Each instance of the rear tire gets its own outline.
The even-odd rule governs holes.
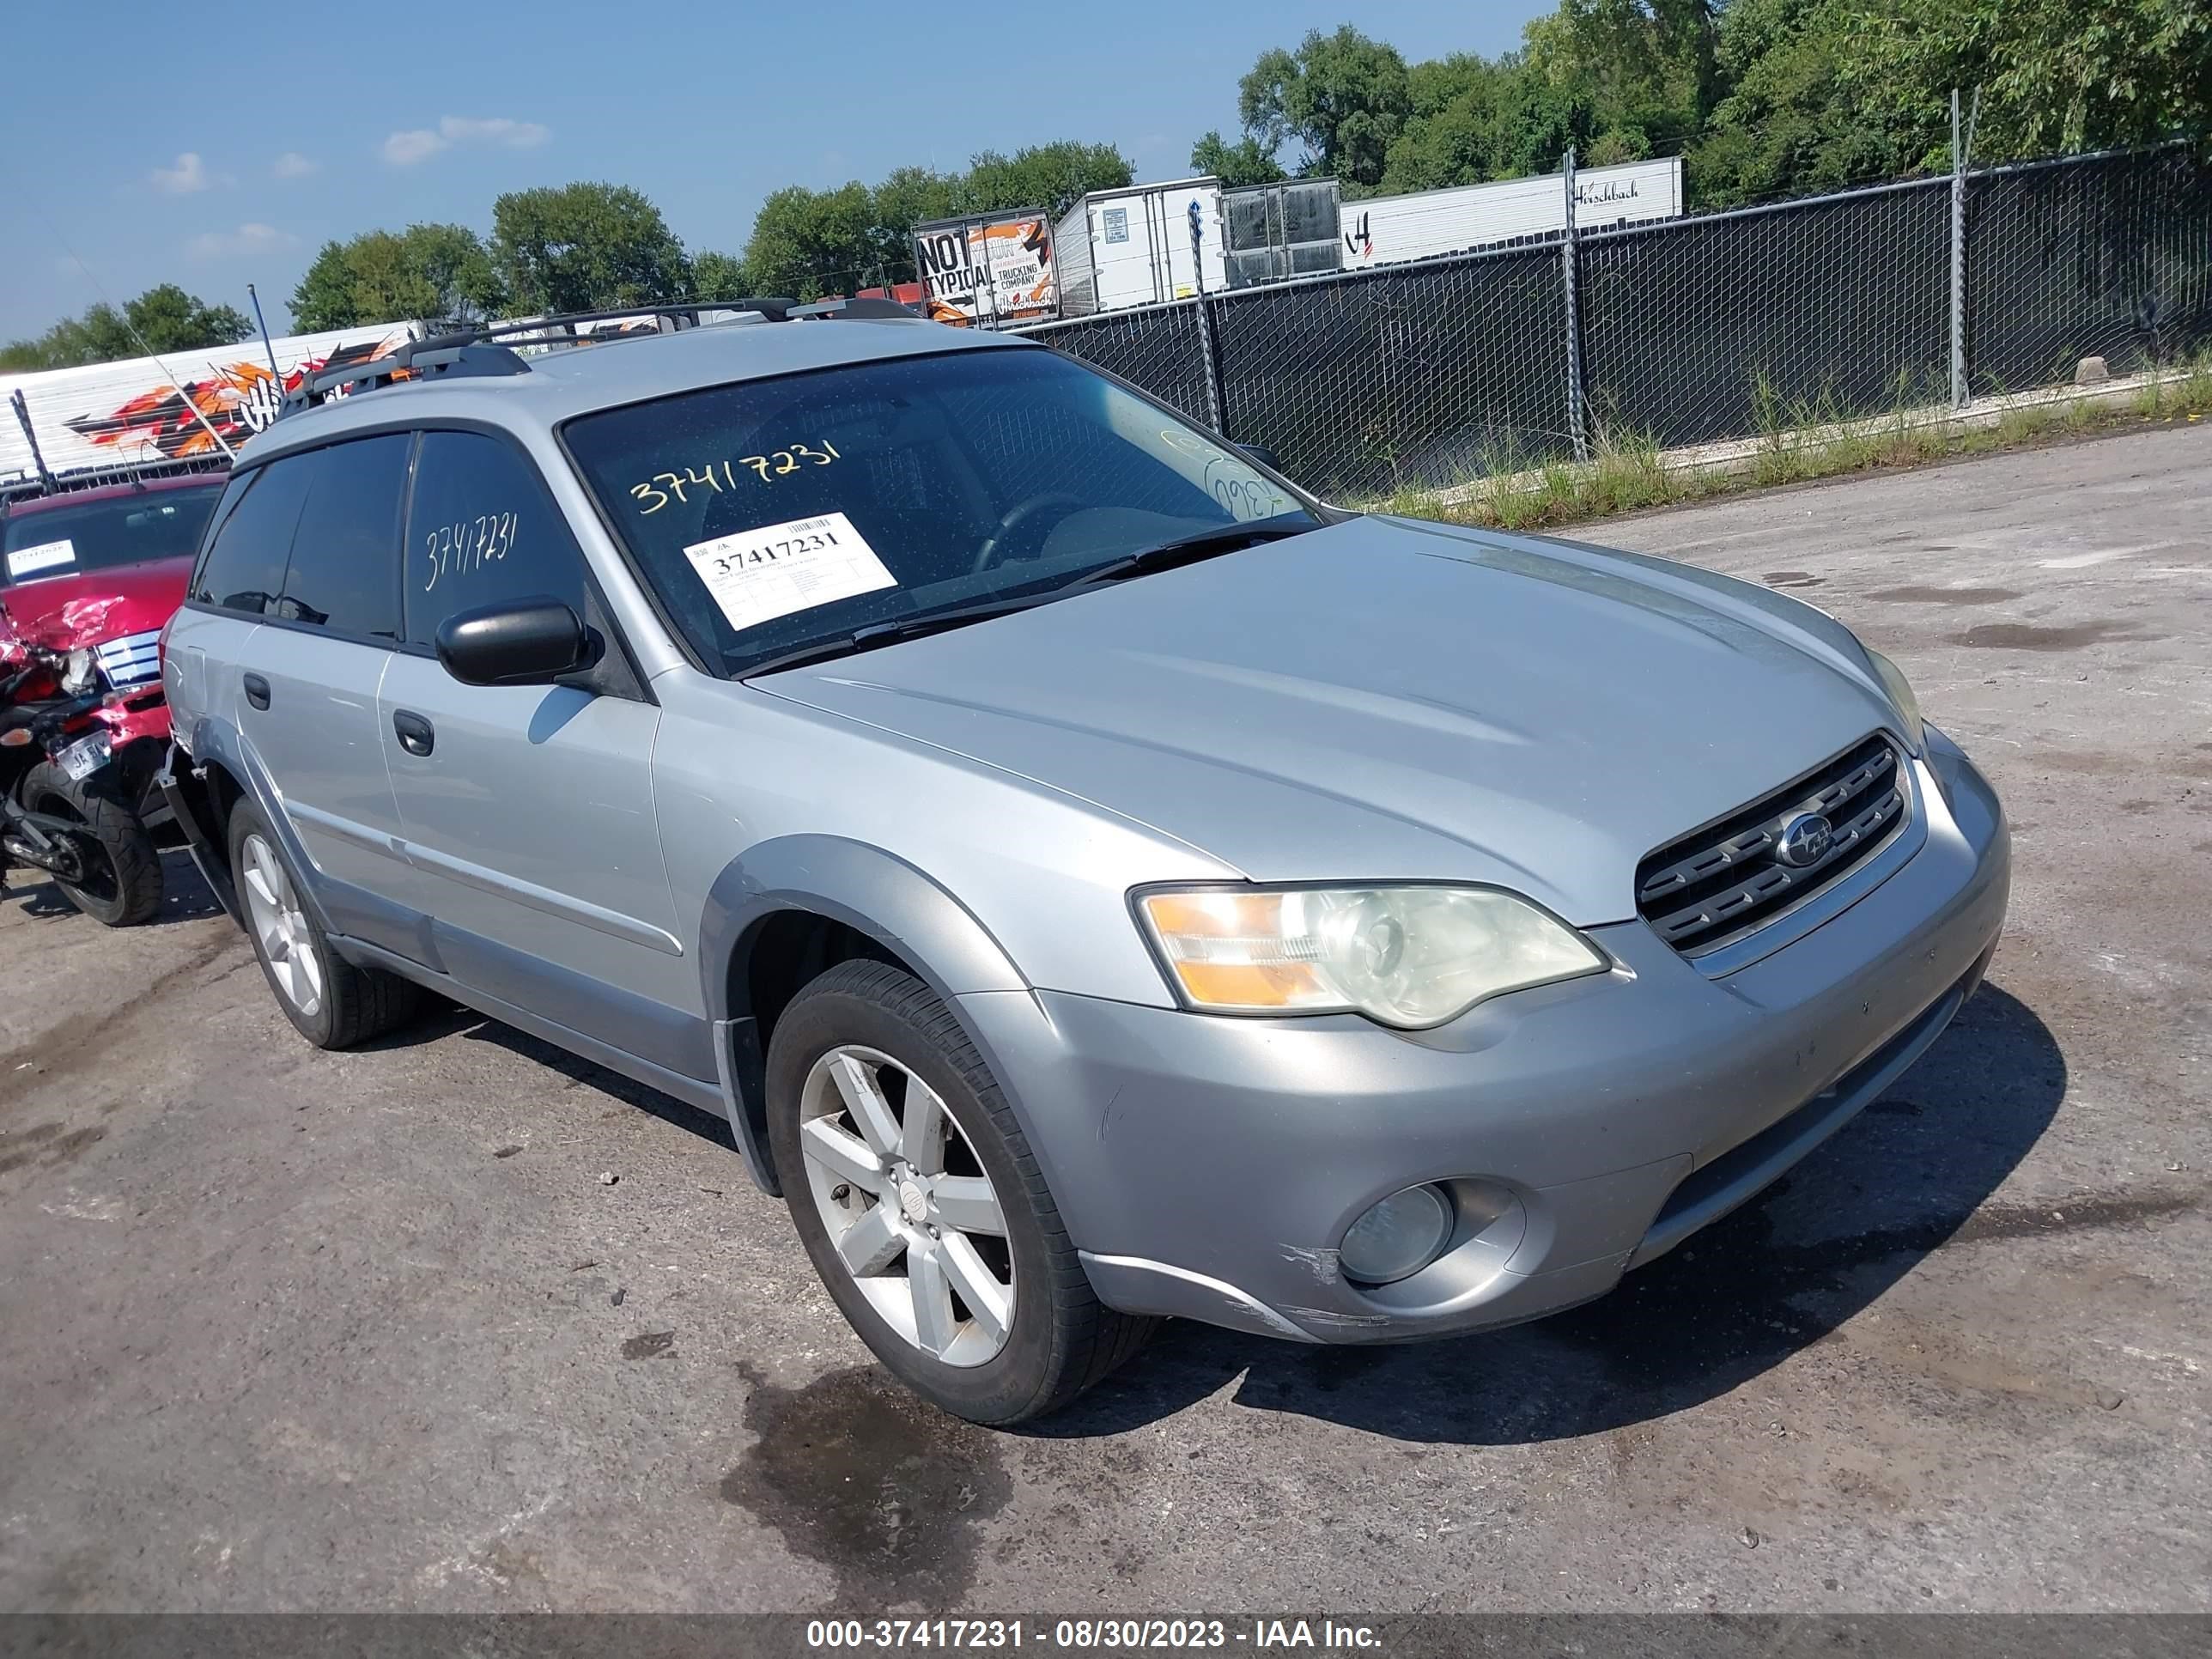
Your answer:
[[[163,884],[160,858],[143,823],[124,805],[73,779],[52,762],[42,762],[26,775],[19,795],[27,810],[70,820],[82,827],[78,840],[89,863],[82,885],[55,879],[55,886],[70,903],[94,920],[110,927],[136,926],[149,921],[160,911]]]
[[[279,1008],[313,1046],[325,1050],[348,1048],[397,1027],[411,1017],[419,1004],[420,989],[414,982],[388,973],[349,963],[331,949],[325,933],[301,902],[299,881],[258,808],[243,799],[231,811],[227,835],[233,877],[248,937]]]
[[[958,1021],[929,988],[895,966],[858,959],[833,967],[803,988],[775,1024],[766,1065],[769,1129],[777,1170],[799,1234],[822,1280],[856,1332],[890,1371],[941,1410],[982,1425],[1009,1425],[1058,1410],[1132,1356],[1157,1323],[1106,1308],[1094,1294],[1035,1158],[1000,1088]],[[838,1065],[856,1059],[880,1087],[872,1103],[884,1109],[872,1133],[838,1104],[848,1085],[835,1081]],[[939,1107],[957,1133],[936,1133],[937,1154],[915,1152],[917,1111],[933,1116]],[[1000,1326],[973,1305],[988,1300],[1011,1310]],[[951,1298],[926,1311],[929,1288],[949,1281]],[[887,1173],[883,1179],[862,1171],[872,1159]]]

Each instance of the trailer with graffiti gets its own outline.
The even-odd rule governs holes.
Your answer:
[[[925,292],[926,313],[934,320],[960,325],[996,326],[1016,322],[1049,320],[1059,315],[1052,225],[1048,216],[1036,210],[981,214],[922,222],[914,227],[913,241],[917,273]]]
[[[282,398],[311,374],[386,355],[404,340],[423,337],[429,331],[419,322],[403,321],[277,339],[265,348],[260,341],[83,367],[0,376],[0,484],[52,474],[221,455],[225,445],[235,451],[273,421]]]

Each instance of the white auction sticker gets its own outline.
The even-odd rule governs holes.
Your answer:
[[[732,627],[739,631],[791,614],[897,585],[897,581],[843,513],[835,513],[745,531],[685,547],[684,552]]]
[[[42,570],[75,562],[75,553],[72,541],[65,538],[22,548],[8,553],[6,558],[9,574],[12,577],[21,577]]]

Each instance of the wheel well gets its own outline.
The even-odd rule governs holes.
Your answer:
[[[878,961],[911,973],[913,966],[873,937],[840,921],[806,910],[785,910],[770,915],[754,927],[732,969],[730,1007],[747,1009],[755,1021],[760,1051],[764,1056],[775,1024],[799,992],[816,977],[841,963],[855,958]]]
[[[836,919],[800,908],[775,912],[749,928],[730,963],[727,1005],[732,1015],[750,1015],[750,1024],[740,1024],[733,1059],[738,1100],[770,1192],[778,1188],[768,1139],[765,1091],[765,1058],[775,1024],[805,985],[838,963],[854,959],[874,960],[913,974],[914,966],[871,935]]]
[[[243,924],[243,917],[230,879],[228,857],[228,819],[245,791],[233,774],[212,760],[201,768],[182,764],[179,756],[169,776],[180,798],[179,820],[189,818],[191,822],[178,824],[199,853],[196,838],[205,837],[204,872],[219,902],[234,920]]]
[[[228,823],[231,811],[244,792],[242,786],[218,762],[208,763],[204,787],[207,811],[207,828],[216,848],[220,851],[228,848]]]

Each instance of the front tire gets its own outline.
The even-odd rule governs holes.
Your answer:
[[[990,1072],[945,1003],[914,977],[885,963],[854,960],[832,968],[800,991],[775,1024],[766,1064],[769,1139],[796,1229],[822,1280],[859,1335],[890,1370],[940,1409],[976,1423],[1007,1426],[1059,1409],[1134,1353],[1155,1323],[1106,1309],[1091,1291],[1033,1154]]]
[[[74,883],[53,878],[57,888],[73,906],[105,927],[118,927],[141,925],[160,911],[163,884],[160,858],[143,823],[125,806],[70,776],[52,762],[42,762],[26,775],[19,794],[26,810],[70,821],[80,827],[75,839],[84,860],[84,880]]]
[[[278,1006],[301,1035],[319,1049],[340,1049],[356,1045],[404,1023],[419,1002],[419,987],[394,975],[350,964],[331,949],[326,936],[300,900],[298,882],[260,811],[248,800],[240,800],[231,811],[228,837],[234,882],[252,945]]]

